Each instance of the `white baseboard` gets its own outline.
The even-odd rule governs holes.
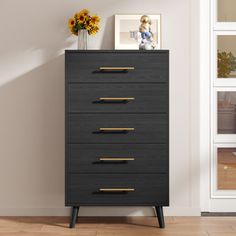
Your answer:
[[[81,207],[79,212],[79,216],[154,216],[156,211],[151,207]],[[61,208],[0,208],[0,216],[70,216],[70,208],[63,207]],[[164,207],[164,216],[200,216],[200,208],[175,207]]]

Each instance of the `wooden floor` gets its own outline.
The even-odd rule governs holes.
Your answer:
[[[166,229],[159,229],[157,226],[156,218],[152,217],[137,217],[117,218],[113,217],[107,218],[100,217],[94,218],[79,218],[79,222],[74,229],[68,229],[68,218],[64,217],[0,217],[0,236],[67,236],[71,235],[84,236],[163,236],[236,236],[236,217],[166,217]]]

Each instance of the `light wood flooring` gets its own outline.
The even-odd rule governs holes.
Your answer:
[[[86,218],[78,218],[79,222],[74,229],[68,229],[68,217],[0,217],[0,236],[68,236],[72,235],[83,236],[236,236],[236,217],[166,217],[166,229],[161,229],[157,227],[157,222],[155,217],[112,217],[108,218],[102,217],[98,217],[94,218],[90,217]]]

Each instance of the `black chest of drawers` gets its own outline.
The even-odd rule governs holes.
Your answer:
[[[66,83],[65,117],[66,125],[65,136],[66,158],[65,205],[73,207],[70,226],[74,228],[80,206],[155,206],[160,227],[164,228],[163,206],[169,206],[169,52],[165,50],[159,51],[86,51],[68,50],[65,55]]]

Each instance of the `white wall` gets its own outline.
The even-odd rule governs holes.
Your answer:
[[[74,12],[83,8],[88,8],[102,17],[102,29],[96,37],[90,39],[89,45],[91,49],[112,49],[114,42],[114,14],[145,13],[162,13],[162,44],[164,49],[170,49],[170,163],[170,208],[166,209],[166,213],[170,215],[193,215],[199,214],[199,175],[198,156],[194,151],[197,147],[194,141],[197,136],[196,123],[193,116],[195,111],[194,100],[191,94],[194,89],[194,63],[196,51],[194,36],[198,30],[192,28],[196,23],[193,18],[196,11],[195,6],[191,4],[195,0],[150,0],[146,2],[135,0],[99,0],[95,1],[79,0],[0,0],[0,7],[0,149],[0,215],[59,215],[68,214],[69,210],[64,208],[64,48],[76,48],[76,38],[67,31],[67,20]],[[102,215],[153,215],[153,208],[100,208],[96,209],[89,207],[81,209],[80,214],[85,215],[93,214]]]
[[[211,82],[209,78],[210,78],[210,38],[210,12],[211,0],[200,0],[200,26],[201,24],[200,33],[200,90],[199,88],[200,94],[200,153],[200,200],[200,205],[201,211],[206,212],[210,211],[210,175],[210,118],[210,86]]]

